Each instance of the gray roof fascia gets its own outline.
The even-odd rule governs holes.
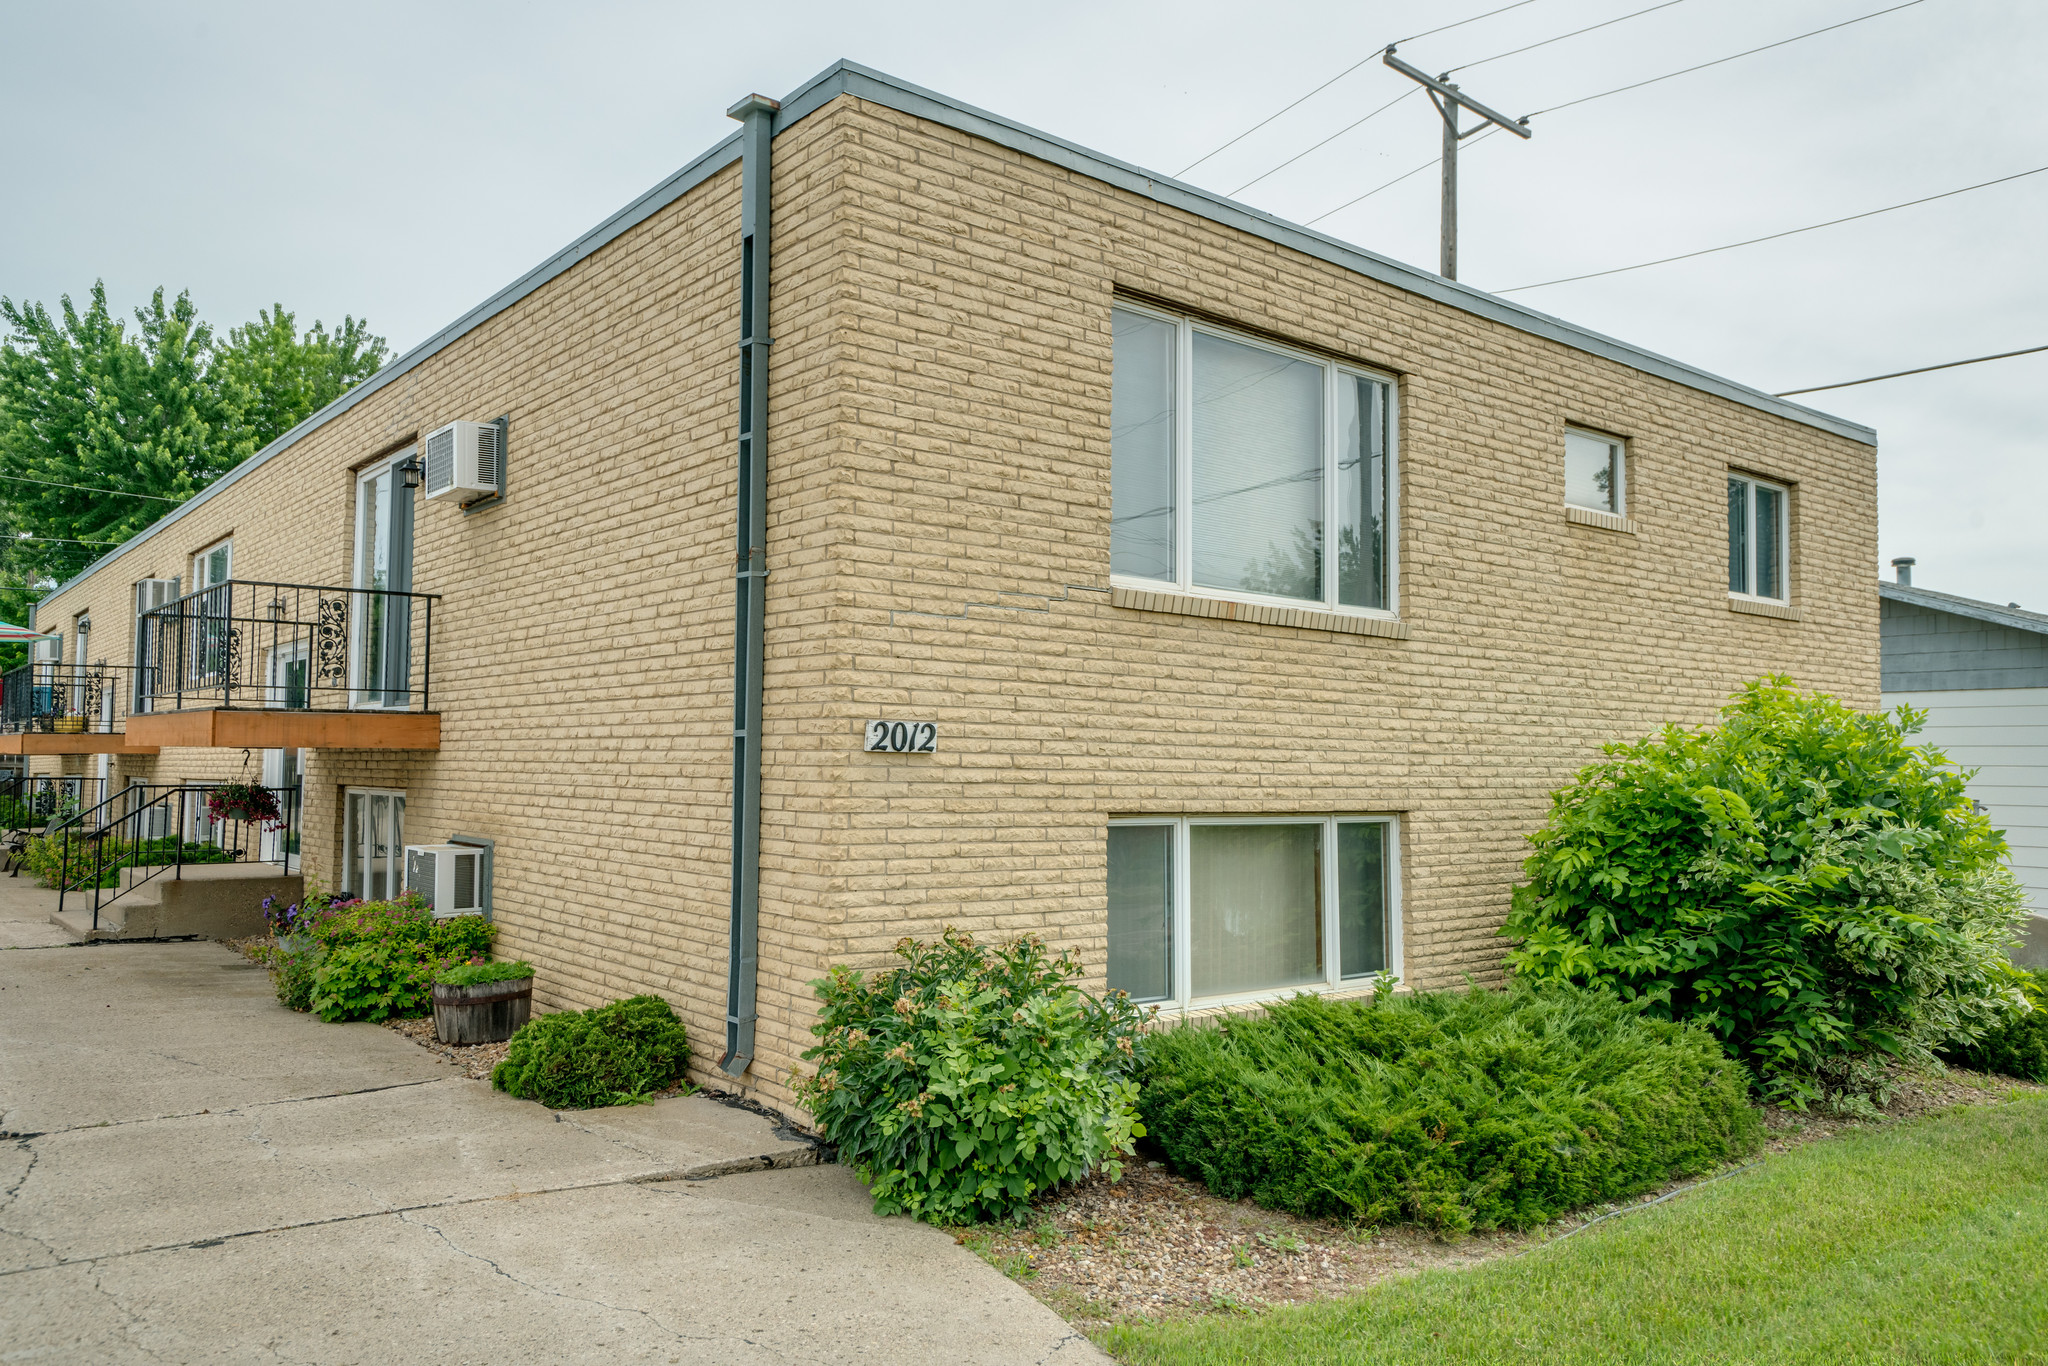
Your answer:
[[[1339,240],[1189,184],[1159,175],[843,59],[791,95],[777,121],[778,133],[842,92],[961,131],[1289,248],[1446,305],[1704,392],[1866,445],[1878,444],[1875,430],[1713,374]]]
[[[166,516],[97,559],[39,601],[45,605],[119,557],[147,541],[286,450],[307,435],[401,377],[482,324],[543,286],[739,159],[739,135],[737,131],[420,344],[288,430]]]
[[[1879,580],[1880,598],[2036,634],[2048,635],[2048,614],[2036,613],[1889,581]]]
[[[774,126],[778,135],[844,93],[945,126],[1242,231],[1426,298],[1752,408],[1874,447],[1875,430],[1771,395],[1360,248],[1194,186],[1153,173],[842,58],[784,98]],[[740,135],[737,131],[528,272],[279,437],[170,514],[98,559],[39,601],[46,604],[214,497],[315,430],[400,377],[738,160]]]

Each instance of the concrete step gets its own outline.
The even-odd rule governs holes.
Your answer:
[[[299,873],[285,874],[274,864],[187,865],[181,873],[170,869],[139,885],[132,880],[141,870],[127,870],[124,890],[103,892],[95,928],[91,891],[66,893],[64,910],[51,913],[51,922],[82,940],[120,940],[198,937],[216,939],[249,937],[265,932],[262,903],[266,896],[290,903],[303,895],[303,878]]]

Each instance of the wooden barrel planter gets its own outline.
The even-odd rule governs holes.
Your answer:
[[[475,1044],[503,1042],[530,1019],[534,978],[529,977],[467,986],[436,983],[432,989],[436,1039],[449,1044]]]

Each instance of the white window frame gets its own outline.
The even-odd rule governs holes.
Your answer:
[[[1324,814],[1302,813],[1285,815],[1148,817],[1144,816],[1111,817],[1110,827],[1163,827],[1172,828],[1171,908],[1168,950],[1172,996],[1156,1003],[1162,1012],[1182,1013],[1271,1001],[1303,993],[1318,994],[1364,990],[1384,976],[1400,977],[1404,971],[1401,902],[1401,827],[1397,815],[1358,813]],[[1387,966],[1378,972],[1347,978],[1343,976],[1338,915],[1325,915],[1323,954],[1326,970],[1325,981],[1222,996],[1194,997],[1192,987],[1192,930],[1191,827],[1226,825],[1318,825],[1323,825],[1322,896],[1325,907],[1338,907],[1338,860],[1335,855],[1338,824],[1378,824],[1386,828],[1386,863]]]
[[[1627,440],[1581,426],[1567,424],[1565,430],[1567,443],[1572,436],[1599,442],[1611,447],[1614,475],[1613,508],[1597,508],[1571,502],[1568,496],[1565,500],[1565,506],[1579,508],[1584,511],[1627,518],[1628,469],[1629,453]]]
[[[353,832],[351,809],[357,796],[364,797],[367,811],[369,798],[384,796],[404,802],[407,796],[405,789],[348,786],[343,788],[341,821],[343,878],[341,884],[344,894],[361,899],[369,899],[367,886],[356,888],[351,886],[352,880],[366,876],[367,868],[355,866],[355,854],[350,837]],[[404,892],[405,842],[402,815],[398,822],[397,837],[392,843],[392,867],[386,871],[394,881],[387,885],[385,899],[394,899]]]
[[[192,583],[194,591],[213,587],[233,579],[233,536],[228,536],[220,539],[194,554],[192,558]],[[227,573],[218,579],[208,578],[208,568],[212,554],[223,550],[227,551]]]
[[[1285,345],[1119,298],[1112,306],[1172,325],[1177,329],[1174,374],[1174,525],[1176,576],[1173,582],[1112,573],[1112,585],[1157,593],[1163,588],[1185,596],[1397,621],[1399,605],[1399,379],[1394,375]],[[1198,332],[1323,368],[1323,600],[1318,601],[1200,586],[1193,583],[1193,480],[1194,428],[1193,340]],[[1387,385],[1386,497],[1385,528],[1387,608],[1372,608],[1339,604],[1336,528],[1340,525],[1338,463],[1339,376],[1350,375]]]
[[[411,700],[410,690],[391,690],[367,676],[372,612],[366,558],[366,528],[376,515],[374,499],[369,496],[371,483],[381,477],[389,477],[392,501],[405,494],[400,466],[416,457],[420,448],[412,444],[376,460],[358,472],[355,483],[355,503],[351,557],[351,615],[348,665],[350,708],[361,710],[408,710]],[[388,522],[377,530],[388,551],[393,528]],[[382,598],[386,612],[390,610],[393,598]]]
[[[1781,515],[1778,530],[1782,596],[1774,597],[1728,589],[1730,599],[1782,606],[1790,604],[1792,571],[1790,548],[1790,525],[1792,514],[1792,491],[1789,486],[1731,469],[1727,471],[1727,481],[1741,481],[1750,486],[1751,493],[1745,499],[1745,549],[1746,553],[1745,582],[1753,586],[1757,583],[1756,562],[1756,506],[1755,489],[1760,487],[1780,494]],[[1723,562],[1725,579],[1725,553]]]

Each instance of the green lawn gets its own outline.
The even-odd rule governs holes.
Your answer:
[[[2028,1098],[1816,1143],[1662,1205],[1604,1223],[1555,1245],[1471,1270],[1429,1273],[1349,1299],[1261,1314],[1115,1328],[1105,1343],[1122,1361],[1168,1366],[1220,1363],[1706,1363],[2048,1363],[2048,1099]]]

